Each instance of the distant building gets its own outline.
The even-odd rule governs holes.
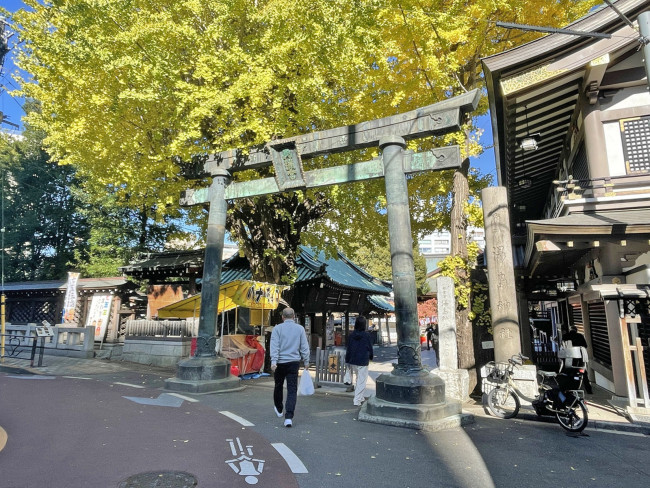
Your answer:
[[[447,256],[451,254],[451,235],[450,231],[445,230],[432,233],[419,240],[418,250],[425,257],[427,268],[427,274],[438,268],[438,263]],[[482,251],[485,247],[485,233],[483,228],[469,227],[467,230],[467,236],[468,242],[476,242]]]

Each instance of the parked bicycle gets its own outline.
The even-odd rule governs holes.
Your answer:
[[[487,407],[494,416],[501,418],[513,418],[518,414],[520,407],[520,398],[530,402],[538,416],[554,415],[561,426],[571,432],[580,432],[588,425],[588,412],[582,389],[582,383],[585,372],[584,368],[568,369],[564,371],[554,372],[540,370],[536,371],[540,378],[539,385],[539,394],[533,398],[529,398],[518,389],[513,379],[515,368],[522,365],[528,358],[519,354],[509,359],[507,363],[488,363],[488,378],[498,385],[489,392],[487,399]]]

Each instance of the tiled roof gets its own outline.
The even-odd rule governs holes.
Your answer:
[[[324,274],[333,282],[342,286],[349,288],[357,289],[381,295],[386,295],[391,292],[391,288],[389,284],[374,277],[352,262],[345,256],[338,251],[336,258],[327,258],[324,252],[320,251],[319,252],[301,245],[300,254],[297,260],[299,271],[298,281],[307,281],[318,278]]]
[[[363,291],[369,293],[380,295],[388,295],[392,290],[390,284],[372,276],[352,262],[340,252],[336,258],[327,258],[323,251],[318,252],[301,245],[299,256],[296,260],[298,277],[295,283],[307,282],[324,278],[339,286]],[[246,258],[235,255],[223,263],[221,282],[223,284],[236,280],[249,280],[253,278]]]
[[[301,245],[299,255],[296,260],[297,268],[297,283],[319,280],[323,278],[338,286],[378,295],[389,295],[392,289],[390,283],[378,279],[370,275],[339,252],[336,257],[328,258],[324,253]],[[145,261],[131,264],[119,269],[126,275],[137,274],[145,270],[164,270],[173,275],[172,270],[180,271],[186,268],[203,265],[203,250],[174,252],[150,254]],[[252,280],[252,275],[247,259],[236,253],[223,261],[221,280],[221,284],[226,284],[236,280]]]
[[[394,305],[384,296],[376,295],[372,295],[367,297],[368,302],[376,309],[385,312],[394,313]]]
[[[12,282],[4,283],[4,291],[11,291],[61,290],[67,290],[67,280],[51,280],[49,281],[17,282]],[[105,278],[83,278],[78,280],[77,287],[81,289],[116,288],[129,284],[129,286],[135,286],[122,277],[109,277]]]
[[[153,253],[147,254],[144,260],[124,266],[119,268],[119,271],[125,274],[132,274],[138,271],[156,269],[165,269],[172,270],[185,269],[189,267],[202,267],[204,258],[204,249],[199,250]]]

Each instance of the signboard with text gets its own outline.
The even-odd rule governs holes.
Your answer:
[[[62,323],[70,322],[74,321],[74,316],[77,299],[77,284],[80,274],[77,272],[68,272],[68,278],[62,316]]]
[[[94,338],[97,342],[103,339],[107,328],[113,296],[111,295],[93,295],[89,313],[86,322],[86,326],[92,326],[94,329]]]

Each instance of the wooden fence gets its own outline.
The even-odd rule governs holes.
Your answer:
[[[198,332],[198,319],[174,320],[153,320],[140,319],[136,320],[126,320],[126,326],[125,337],[196,337]]]
[[[316,351],[315,361],[316,365],[316,376],[315,383],[316,387],[323,385],[344,386],[344,379],[346,367],[345,360],[345,351],[333,349],[329,349],[324,350],[319,347]]]

